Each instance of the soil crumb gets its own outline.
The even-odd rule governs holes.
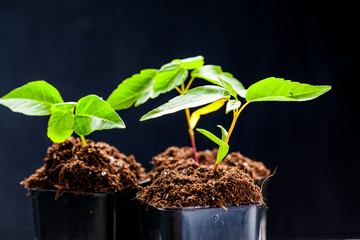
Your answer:
[[[226,169],[220,166],[217,171],[213,174],[211,168],[203,166],[194,167],[192,166],[181,169],[181,171],[166,169],[157,177],[151,185],[140,189],[136,198],[149,203],[157,207],[178,207],[201,206],[222,207],[228,204],[236,205],[253,204],[259,204],[263,202],[262,194],[259,187],[255,185],[253,179],[247,174],[242,171],[235,168],[230,168]]]
[[[58,195],[65,191],[74,191],[78,193],[89,192],[106,192],[131,188],[136,188],[136,184],[147,177],[144,169],[141,164],[137,163],[133,155],[127,156],[121,153],[114,147],[102,142],[95,142],[91,140],[87,140],[87,145],[84,146],[79,138],[71,137],[62,143],[54,143],[47,151],[47,156],[44,160],[46,163],[28,178],[20,183],[28,189],[32,188],[41,189],[54,189],[59,190]]]
[[[217,149],[201,151],[198,152],[198,156],[199,164],[196,163],[193,157],[193,152],[191,147],[183,147],[181,148],[172,146],[168,148],[163,152],[152,158],[153,169],[148,173],[149,178],[153,180],[165,169],[181,170],[189,166],[197,166],[200,164],[201,166],[212,166],[216,163]],[[259,179],[269,175],[271,171],[261,162],[254,161],[244,156],[239,152],[234,152],[229,154],[228,154],[220,164],[220,166],[227,167],[234,167],[238,169],[243,171],[248,174],[254,179]]]

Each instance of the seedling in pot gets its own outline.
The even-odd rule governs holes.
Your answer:
[[[228,143],[239,116],[246,106],[253,102],[272,101],[295,101],[299,102],[304,101],[311,100],[318,97],[331,89],[331,86],[314,86],[307,84],[303,84],[286,80],[280,78],[270,77],[260,81],[252,85],[246,90],[237,88],[241,83],[233,81],[229,81],[218,75],[218,86],[203,86],[195,88],[185,93],[170,100],[165,104],[153,110],[145,115],[141,120],[145,120],[176,112],[188,108],[197,107],[212,102],[213,103],[199,110],[200,112],[207,108],[211,108],[211,106],[218,106],[219,101],[226,102],[226,113],[233,112],[233,117],[232,122],[230,127],[227,131],[223,126],[217,125],[221,129],[222,137],[219,138],[207,130],[201,129],[196,129],[201,133],[217,144],[219,146],[216,163],[214,167],[215,172],[220,163],[228,153],[229,149]],[[189,121],[196,123],[198,116],[194,113]],[[245,98],[245,103],[241,105],[240,97]],[[203,76],[207,74],[207,71],[203,71]],[[222,106],[212,108],[217,110]]]
[[[161,94],[168,92],[174,89],[180,94],[179,98],[175,98],[172,104],[177,105],[172,108],[162,109],[156,109],[140,119],[143,121],[181,110],[185,111],[189,133],[191,141],[195,161],[198,161],[197,156],[196,146],[194,133],[194,129],[201,115],[209,114],[221,108],[226,101],[225,98],[231,96],[222,88],[222,84],[219,80],[219,76],[226,82],[231,83],[239,94],[244,96],[245,90],[241,83],[229,73],[223,72],[220,66],[210,65],[204,65],[204,58],[199,56],[183,59],[176,59],[171,62],[164,65],[158,70],[154,69],[145,69],[125,80],[112,92],[107,101],[115,110],[127,109],[133,105],[138,106],[144,103],[151,98],[155,98]],[[193,82],[196,78],[200,78],[219,86],[205,86],[198,88],[190,89]],[[184,108],[181,103],[181,96],[185,96],[191,99]],[[210,104],[196,111],[191,114],[189,108],[200,106],[206,104]],[[198,93],[208,93],[207,98],[198,99]],[[175,102],[179,100],[180,105]],[[181,109],[176,108],[181,105]]]
[[[125,124],[119,116],[106,101],[95,95],[89,95],[82,98],[77,102],[64,102],[58,90],[47,82],[42,80],[38,81],[34,81],[15,89],[1,98],[0,103],[1,104],[11,109],[12,111],[32,116],[51,116],[48,122],[47,135],[54,142],[63,142],[75,132],[82,139],[83,145],[86,145],[85,137],[94,131],[106,129],[125,128]]]

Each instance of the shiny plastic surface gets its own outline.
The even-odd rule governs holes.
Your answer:
[[[226,206],[227,211],[222,208],[199,207],[197,208],[157,208],[144,202],[138,201],[142,240],[168,239],[177,240],[183,240],[188,239],[194,240],[198,239],[215,240],[223,239],[242,240],[266,240],[266,208],[262,205]]]
[[[55,201],[56,190],[36,190],[32,189],[31,194],[35,232],[35,239],[39,240],[43,240],[47,239],[52,240],[84,240],[111,240],[124,239],[128,236],[132,236],[132,239],[140,239],[140,233],[137,206],[135,198],[136,191],[124,191],[104,193],[85,193],[76,195],[74,192],[65,192]]]
[[[87,239],[92,240],[94,239],[115,240],[114,197],[114,193],[87,193],[75,195],[75,192],[65,192],[55,201],[56,190],[31,190],[31,195],[33,210],[35,233],[35,239],[40,240],[50,239],[51,240],[62,240],[66,239],[79,240]]]

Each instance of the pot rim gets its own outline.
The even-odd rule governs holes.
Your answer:
[[[138,202],[148,205],[148,207],[151,207],[156,209],[160,211],[191,211],[195,210],[212,209],[221,209],[225,210],[224,208],[220,207],[211,207],[210,205],[202,206],[181,207],[167,207],[163,208],[161,207],[157,207],[145,201],[144,201],[137,199]],[[259,204],[244,204],[237,206],[236,206],[232,204],[227,204],[225,205],[226,209],[243,208],[255,207],[260,208],[265,208],[266,206],[267,205],[263,202]]]
[[[90,192],[81,192],[77,193],[76,191],[65,191],[62,193],[74,193],[76,195],[80,195],[97,194],[109,194],[121,192],[125,190],[126,190],[130,189],[128,188],[125,189],[112,191],[102,192],[98,191]],[[31,188],[28,190],[32,191],[51,192],[58,192],[58,190],[54,189],[45,189]],[[151,180],[150,179],[146,179],[137,183],[137,186],[141,186],[142,184],[147,183]]]

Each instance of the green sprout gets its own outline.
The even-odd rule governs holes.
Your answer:
[[[181,110],[185,110],[186,119],[195,161],[198,162],[195,140],[194,129],[201,115],[209,114],[221,108],[226,101],[230,96],[226,90],[222,86],[223,83],[219,80],[219,76],[226,82],[233,85],[235,90],[240,96],[244,96],[245,90],[241,83],[229,73],[223,72],[220,66],[210,65],[204,65],[204,58],[200,56],[181,59],[176,59],[162,66],[159,70],[153,69],[145,69],[129,78],[125,79],[111,94],[107,100],[113,109],[118,110],[129,108],[133,105],[138,106],[144,103],[151,98],[153,99],[164,93],[168,92],[175,89],[180,95],[171,102],[171,107],[162,109],[155,109],[141,118],[141,121],[150,119]],[[192,84],[196,78],[200,78],[219,86],[213,85],[190,89]],[[201,106],[206,104],[210,104],[191,114],[189,108]],[[183,96],[191,101],[182,102]],[[202,93],[202,98],[198,98],[198,93]]]
[[[54,142],[63,142],[75,132],[80,136],[84,146],[86,146],[85,136],[88,135],[94,131],[106,129],[125,128],[124,122],[110,105],[99,97],[95,95],[89,95],[82,98],[77,102],[64,102],[60,94],[56,88],[43,80],[28,82],[27,84],[13,90],[0,99],[0,104],[10,108],[12,111],[32,116],[50,116],[48,123],[47,134],[50,139]]]

